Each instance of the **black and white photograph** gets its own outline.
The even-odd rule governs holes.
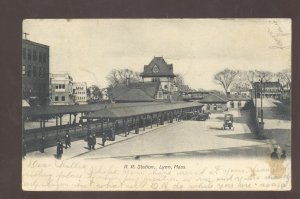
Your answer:
[[[292,20],[288,18],[225,18],[183,19],[23,19],[22,43],[22,106],[22,188],[26,191],[287,191],[292,189],[291,152],[291,109],[292,77],[291,64]]]

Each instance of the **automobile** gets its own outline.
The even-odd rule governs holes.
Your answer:
[[[234,129],[233,124],[233,115],[231,114],[225,114],[224,119],[223,130],[226,130],[226,128],[230,129]]]
[[[186,115],[186,120],[190,120],[195,117],[195,113],[193,112],[186,112],[185,117]]]
[[[199,113],[195,118],[196,121],[204,121],[208,119],[209,118],[209,114],[207,113]]]

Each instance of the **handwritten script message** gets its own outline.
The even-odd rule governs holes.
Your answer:
[[[236,161],[229,163],[228,160],[224,163],[221,161],[211,163],[201,160],[184,162],[184,165],[171,162],[166,164],[166,162],[162,165],[156,162],[152,163],[147,161],[117,162],[93,161],[65,161],[27,160],[23,162],[23,176],[22,181],[23,189],[32,191],[51,190],[55,191],[59,190],[78,191],[90,190],[97,191],[107,191],[128,190],[132,191],[141,190],[161,191],[168,190],[192,190],[196,191],[203,190],[216,190],[220,191],[229,190],[291,190],[291,173],[289,161],[282,162],[262,161]]]

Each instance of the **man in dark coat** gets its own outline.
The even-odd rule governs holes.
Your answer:
[[[71,139],[68,133],[66,133],[65,138],[65,149],[69,148],[67,147],[71,148]]]
[[[135,133],[138,134],[139,134],[139,126],[137,124],[135,127]]]
[[[278,159],[279,159],[278,153],[277,152],[277,148],[274,148],[274,150],[271,154],[271,159],[275,159],[273,160]]]
[[[59,140],[57,144],[57,159],[61,159],[63,152],[63,145],[61,141]]]
[[[287,156],[286,155],[286,151],[284,150],[282,150],[282,155],[281,153],[280,159],[284,160],[284,158],[285,160]]]
[[[93,133],[92,138],[92,149],[94,150],[95,149],[96,141],[96,137],[95,133]]]
[[[87,139],[88,145],[88,149],[91,150],[93,143],[93,139],[92,134],[89,134]]]
[[[44,150],[46,146],[46,140],[44,136],[43,135],[40,141],[40,152],[43,153],[44,153]]]
[[[106,135],[107,137],[105,130],[102,134],[102,142],[103,148],[105,145],[106,139]],[[125,131],[125,133],[126,133],[126,132]]]

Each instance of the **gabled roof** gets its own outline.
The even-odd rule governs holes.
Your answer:
[[[281,82],[276,81],[274,82],[263,82],[264,87],[281,87],[283,86],[279,83]],[[254,86],[259,87],[260,86],[260,82],[254,82]]]
[[[208,95],[204,98],[198,101],[201,103],[224,103],[228,102],[227,98],[225,97],[214,94],[210,94]]]
[[[173,64],[167,64],[163,58],[164,57],[154,57],[149,64],[144,66],[144,70],[143,73],[140,74],[140,76],[145,77],[175,77],[174,73],[173,72]],[[152,69],[156,67],[158,68],[158,72],[154,73]]]
[[[120,95],[114,99],[115,101],[138,102],[151,102],[155,99],[149,96],[143,91],[140,89],[133,88],[131,89],[130,89],[126,92]]]
[[[158,82],[136,82],[132,83],[127,84],[129,85],[123,84],[119,84],[117,85],[109,91],[110,95],[111,95],[112,99],[118,98],[118,96],[122,95],[132,89],[138,89],[142,91],[150,97],[155,98],[155,96],[159,88],[160,83]]]

